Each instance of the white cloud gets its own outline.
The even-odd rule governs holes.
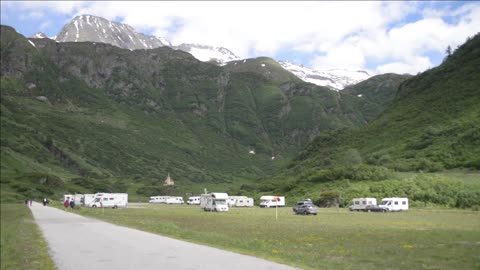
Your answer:
[[[438,2],[402,2],[398,1],[386,2],[375,1],[371,2],[289,1],[272,2],[268,1],[208,1],[158,1],[136,2],[118,1],[85,1],[65,2],[55,1],[9,2],[6,6],[2,0],[2,7],[16,5],[25,11],[50,12],[71,15],[90,14],[99,16],[129,24],[141,31],[150,31],[155,35],[165,37],[175,44],[192,42],[226,47],[241,57],[269,56],[273,57],[281,51],[290,50],[313,55],[306,63],[318,68],[333,68],[344,67],[354,69],[364,69],[371,68],[379,72],[383,70],[400,70],[415,73],[432,65],[432,59],[428,59],[427,52],[443,52],[448,44],[454,48],[465,41],[467,36],[473,36],[480,28],[480,3],[467,3],[455,8]],[[410,15],[421,16],[415,21],[404,21]],[[448,23],[444,16],[455,17],[454,23]],[[371,67],[371,62],[377,63],[379,67]]]
[[[406,73],[414,75],[419,72],[422,72],[430,68],[433,66],[429,58],[425,57],[415,57],[410,59],[406,59],[405,61],[401,61],[393,62],[381,65],[377,67],[375,71],[379,74],[388,73],[406,74]]]

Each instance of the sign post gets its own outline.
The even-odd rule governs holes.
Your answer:
[[[276,202],[276,220],[278,220],[278,203],[280,199],[279,197],[276,197],[271,200]]]

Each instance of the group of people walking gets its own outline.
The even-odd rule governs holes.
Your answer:
[[[75,203],[73,198],[70,200],[65,200],[64,205],[67,209],[69,207],[73,209],[75,208]],[[25,204],[28,206],[32,206],[33,199],[25,199]],[[42,202],[44,206],[45,206],[49,204],[49,200],[46,198],[44,198]]]

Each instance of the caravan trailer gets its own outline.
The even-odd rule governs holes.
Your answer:
[[[356,198],[352,199],[352,205],[349,206],[349,210],[352,211],[367,211],[367,208],[369,208],[377,205],[377,201],[376,198]]]
[[[200,207],[206,211],[213,211],[218,212],[222,211],[222,212],[230,210],[227,203],[228,195],[227,193],[210,193],[208,194],[202,194],[201,196],[200,203]]]
[[[122,208],[126,208],[128,205],[128,194],[126,193],[97,193],[94,200],[89,206],[93,208],[117,208],[121,207]]]
[[[168,198],[170,197],[168,196],[153,196],[151,197],[150,198],[149,203],[166,203]]]
[[[228,200],[227,201],[229,207],[252,207],[254,206],[254,202],[253,198],[249,198],[245,196],[229,196]]]

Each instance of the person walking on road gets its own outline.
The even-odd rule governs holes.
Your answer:
[[[44,198],[43,201],[43,205],[46,206],[48,202],[47,198]]]
[[[73,210],[75,206],[75,204],[74,199],[71,199],[70,204],[70,206]]]
[[[64,206],[67,210],[69,206],[69,203],[68,198],[66,201],[65,199]]]

